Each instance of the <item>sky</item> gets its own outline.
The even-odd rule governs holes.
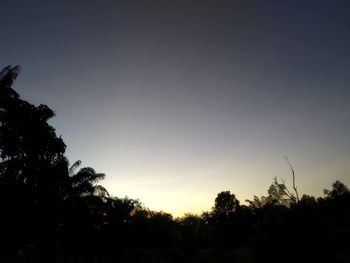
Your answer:
[[[50,122],[67,145],[67,155],[71,163],[81,159],[83,166],[89,166],[107,175],[102,183],[113,196],[139,198],[150,209],[167,211],[178,217],[187,212],[198,213],[210,210],[218,193],[229,189],[241,201],[266,194],[274,176],[285,178],[287,185],[291,187],[291,172],[284,158],[286,154],[295,169],[299,194],[323,195],[323,189],[331,187],[332,182],[339,180],[350,186],[350,6],[350,1],[298,0],[289,1],[233,0],[178,0],[174,1],[134,0],[19,1],[1,0],[0,67],[21,64],[23,69],[13,87],[23,98],[36,105],[44,103],[55,111],[56,117]]]

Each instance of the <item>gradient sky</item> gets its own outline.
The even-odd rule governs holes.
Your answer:
[[[295,169],[299,192],[320,196],[337,178],[350,186],[350,1],[333,0],[253,1],[241,0],[129,1],[67,1],[24,1],[1,0],[0,66],[21,64],[23,69],[14,86],[23,98],[35,104],[46,104],[58,114],[51,122],[67,144],[67,154],[72,163],[79,159],[83,166],[92,166],[99,172],[106,172],[106,178],[102,183],[113,196],[139,198],[149,208],[180,215],[184,212],[199,212],[210,209],[218,192],[230,189],[242,202],[254,195],[264,195],[274,176],[285,177],[290,186],[291,173],[283,157],[287,154]]]

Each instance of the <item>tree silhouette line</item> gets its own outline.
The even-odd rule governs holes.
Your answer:
[[[47,121],[56,115],[47,105],[34,106],[21,98],[12,86],[20,70],[18,66],[7,66],[0,73],[0,262],[182,262],[350,262],[350,253],[348,248],[350,229],[350,190],[341,182],[335,181],[330,190],[325,190],[323,198],[304,195],[300,198],[295,183],[294,171],[288,160],[293,176],[293,185],[290,191],[284,181],[279,181],[275,178],[268,190],[268,195],[264,198],[255,196],[243,206],[231,191],[225,191],[218,193],[211,211],[204,212],[200,215],[188,214],[180,218],[173,218],[169,213],[149,210],[138,200],[110,196],[106,189],[97,183],[106,176],[90,167],[80,168],[81,162],[77,161],[70,165],[65,154],[66,145]]]

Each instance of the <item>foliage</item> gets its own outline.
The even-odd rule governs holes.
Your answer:
[[[84,214],[92,218],[92,209],[99,201],[96,194],[97,189],[94,185],[99,179],[103,178],[103,174],[96,174],[92,168],[82,168],[75,176],[69,173],[73,170],[68,168],[68,162],[64,154],[66,147],[61,137],[57,137],[55,129],[47,123],[54,116],[54,112],[45,105],[35,106],[23,100],[11,87],[20,70],[18,66],[14,67],[9,66],[0,71],[0,155],[1,159],[0,168],[0,205],[1,211],[5,211],[0,218],[1,231],[2,235],[1,244],[6,243],[9,239],[19,247],[24,243],[31,241],[31,246],[37,247],[38,259],[48,259],[45,254],[49,254],[51,250],[52,235],[60,229],[71,228],[72,218],[71,212],[75,212],[76,218],[82,218]]]
[[[220,193],[219,193],[216,198],[215,201],[215,205],[212,212],[218,215],[227,215],[236,211],[236,210],[239,206],[239,202],[236,198],[235,195],[230,193],[230,191],[224,191]]]
[[[80,169],[81,161],[76,161],[71,167],[65,156],[65,145],[61,137],[57,137],[55,129],[47,123],[54,116],[54,112],[48,107],[44,105],[35,106],[21,99],[17,92],[12,89],[12,85],[19,72],[19,67],[8,66],[0,72],[0,248],[1,262],[155,262],[337,262],[349,262],[348,237],[350,233],[350,192],[347,186],[338,180],[334,182],[331,190],[326,190],[324,198],[304,195],[299,199],[294,170],[286,158],[292,172],[292,186],[288,189],[284,180],[275,178],[266,197],[253,196],[253,200],[247,200],[248,206],[240,204],[236,196],[229,191],[219,192],[214,201],[214,207],[201,215],[187,214],[183,217],[174,219],[171,214],[149,210],[138,200],[110,196],[105,188],[97,183],[106,176],[102,173],[97,173],[92,167],[84,167]]]

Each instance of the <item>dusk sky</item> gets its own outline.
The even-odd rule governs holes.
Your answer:
[[[57,116],[50,122],[67,145],[67,155],[71,163],[82,159],[82,166],[89,166],[107,175],[102,183],[113,196],[139,198],[148,208],[172,213],[176,216],[188,212],[198,213],[212,208],[216,194],[229,189],[243,204],[245,199],[266,194],[274,176],[284,177],[291,186],[291,173],[283,155],[288,156],[295,169],[299,193],[319,196],[337,179],[350,186],[350,1],[330,0],[260,1],[235,0],[113,1],[67,1],[25,1],[1,0],[0,67],[20,64],[23,68],[14,86],[22,98],[36,104],[46,104],[55,111]]]

